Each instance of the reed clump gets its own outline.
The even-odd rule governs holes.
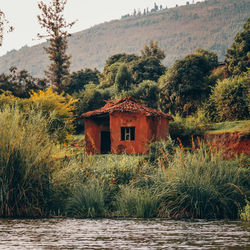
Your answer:
[[[89,180],[89,181],[81,185],[74,188],[70,197],[67,201],[66,203],[66,207],[67,215],[70,216],[81,218],[89,218],[104,217],[105,215],[104,191],[99,181],[93,180]]]
[[[194,218],[221,219],[225,218],[232,219],[238,218],[240,208],[245,204],[245,197],[249,195],[249,168],[245,168],[242,164],[242,159],[238,158],[234,160],[226,160],[221,157],[221,154],[210,152],[206,145],[202,145],[196,152],[185,152],[181,149],[177,151],[174,158],[169,164],[168,168],[157,177],[155,182],[161,202],[160,216],[169,216],[173,218]]]
[[[19,110],[19,108],[5,106],[0,111],[0,216],[24,217],[47,216],[51,200],[51,191],[50,178],[52,170],[54,166],[52,158],[52,154],[54,146],[47,132],[47,122],[40,113],[34,112],[31,110],[28,114]]]

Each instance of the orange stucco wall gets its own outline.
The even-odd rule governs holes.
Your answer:
[[[102,122],[102,120],[97,121],[97,120],[88,119],[84,119],[85,127],[85,133],[86,149],[87,153],[101,153],[101,144],[100,146],[101,140],[101,131],[109,131],[109,124],[106,119],[105,122]]]
[[[145,115],[138,113],[116,112],[110,115],[110,123],[111,145],[111,153],[118,153],[125,152],[129,154],[134,153],[146,153],[147,149],[148,129],[148,124]],[[135,127],[135,141],[121,141],[121,127]]]
[[[148,119],[149,133],[148,137],[149,141],[153,141],[166,140],[168,139],[169,131],[169,120],[163,117],[149,117]]]
[[[125,152],[129,154],[134,153],[147,153],[147,146],[150,142],[155,141],[162,139],[167,140],[168,137],[169,121],[168,119],[161,117],[147,117],[142,113],[139,112],[137,113],[115,112],[115,113],[110,114],[109,119],[101,120],[103,119],[96,120],[88,119],[84,119],[85,125],[85,133],[86,149],[87,153],[101,153],[101,131],[110,131],[111,147],[111,153],[120,153]],[[121,141],[121,127],[135,127],[135,141]]]

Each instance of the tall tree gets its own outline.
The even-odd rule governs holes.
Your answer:
[[[47,5],[42,1],[38,3],[38,6],[42,13],[42,14],[37,16],[39,24],[47,31],[45,35],[38,34],[38,38],[46,38],[49,43],[49,45],[45,50],[49,56],[51,63],[48,69],[45,73],[55,90],[60,93],[63,89],[63,81],[65,77],[69,75],[70,61],[70,57],[66,53],[68,46],[68,38],[70,35],[68,32],[68,28],[71,28],[75,22],[67,23],[65,19],[63,14],[64,10],[67,0],[53,0]]]
[[[0,48],[2,45],[3,39],[4,27],[7,26],[7,31],[9,32],[13,31],[14,27],[13,29],[13,26],[8,26],[8,22],[9,23],[5,16],[4,12],[0,9]]]
[[[243,27],[244,28],[243,32],[239,33],[235,36],[234,41],[230,49],[227,50],[225,63],[227,64],[229,73],[232,75],[239,75],[243,72],[247,72],[247,71],[250,66],[250,17],[246,22]]]
[[[165,54],[164,50],[161,50],[158,46],[158,41],[156,41],[150,40],[150,41],[149,45],[145,45],[143,50],[141,50],[141,53],[143,57],[151,57],[151,56],[155,57],[160,60],[163,60],[165,58]]]

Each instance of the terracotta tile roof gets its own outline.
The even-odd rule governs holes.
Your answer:
[[[131,97],[126,97],[113,101],[104,101],[106,102],[105,106],[101,108],[96,110],[90,111],[81,115],[81,118],[85,118],[99,116],[105,114],[111,114],[115,112],[132,112],[136,113],[140,112],[145,114],[147,116],[159,116],[167,118],[170,120],[174,119],[169,115],[155,109],[147,107],[138,101]]]

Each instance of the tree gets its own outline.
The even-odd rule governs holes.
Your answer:
[[[230,49],[227,50],[225,62],[228,67],[228,70],[231,75],[239,75],[243,72],[246,72],[247,70],[250,66],[250,17],[246,22],[243,27],[243,32],[239,33],[235,36],[234,41]]]
[[[138,85],[135,85],[133,89],[129,92],[129,95],[142,102],[147,106],[153,108],[158,108],[159,92],[159,88],[157,83],[153,81],[148,80],[144,80],[143,82]]]
[[[0,47],[2,46],[3,38],[4,28],[7,24],[7,31],[9,32],[13,31],[14,27],[13,29],[13,26],[8,26],[9,23],[5,16],[4,12],[0,9]]]
[[[145,80],[147,80],[158,81],[159,77],[163,75],[166,71],[166,67],[162,65],[159,59],[158,58],[153,56],[148,56],[150,57],[142,57],[130,63],[130,70],[132,73],[133,80],[134,84],[138,84]]]
[[[10,69],[10,73],[8,74],[2,73],[0,76],[0,92],[3,91],[10,91],[14,96],[22,98],[27,98],[30,96],[30,92],[33,91],[44,90],[47,86],[45,79],[41,79],[32,77],[26,70],[22,70],[18,71],[16,67],[11,67]]]
[[[217,84],[212,88],[212,92],[209,98],[209,103],[213,105],[216,111],[217,115],[219,121],[249,119],[250,96],[249,87],[249,71],[242,76],[236,76],[232,78],[228,78],[221,81],[219,80]]]
[[[47,38],[49,45],[45,50],[49,56],[51,63],[47,71],[45,72],[52,85],[56,91],[61,92],[63,91],[62,83],[65,77],[65,76],[69,75],[70,60],[70,56],[66,55],[66,50],[68,47],[68,38],[70,35],[67,30],[67,29],[72,27],[75,22],[67,23],[63,15],[64,7],[68,0],[53,0],[47,5],[42,1],[38,3],[38,7],[42,12],[42,14],[37,16],[39,24],[47,31],[45,35],[38,34],[38,38]]]
[[[69,79],[67,81],[68,83],[65,92],[71,94],[74,92],[78,92],[84,88],[84,86],[90,82],[94,83],[95,84],[99,84],[99,79],[100,73],[97,69],[91,70],[93,69],[86,68],[85,70],[81,70],[76,72],[74,72],[69,75]]]
[[[159,80],[161,90],[160,93],[160,105],[162,110],[166,112],[170,111],[173,113],[179,112],[181,116],[185,116],[189,115],[197,110],[202,101],[206,99],[210,92],[210,88],[209,84],[208,77],[211,71],[211,66],[208,61],[205,57],[200,55],[193,54],[187,56],[181,60],[177,60],[171,68],[169,68],[165,75],[162,76]]]
[[[218,65],[218,57],[216,53],[211,51],[206,50],[201,48],[197,48],[199,49],[196,49],[195,53],[196,55],[200,55],[206,58],[207,61],[209,65],[210,69],[211,70],[215,69]]]
[[[134,54],[133,54],[119,53],[121,54],[116,54],[109,57],[106,61],[101,79],[101,84],[109,86],[114,84],[115,82],[116,75],[120,66],[124,63],[128,65],[134,61],[138,60],[140,57]]]
[[[129,72],[127,67],[126,64],[122,63],[118,69],[115,79],[115,84],[117,88],[117,91],[120,92],[123,90],[127,91],[130,88],[132,81],[131,73]]]
[[[158,46],[158,41],[156,41],[150,40],[150,41],[149,45],[145,45],[143,50],[141,50],[141,53],[143,57],[151,57],[151,56],[155,57],[160,60],[163,60],[165,58],[165,54],[164,50],[161,50]]]
[[[117,62],[128,63],[135,60],[140,59],[138,58],[140,57],[135,54],[130,54],[122,53],[118,53],[120,54],[115,54],[111,56],[107,59],[105,63],[104,70],[105,72],[105,68],[108,67]]]

